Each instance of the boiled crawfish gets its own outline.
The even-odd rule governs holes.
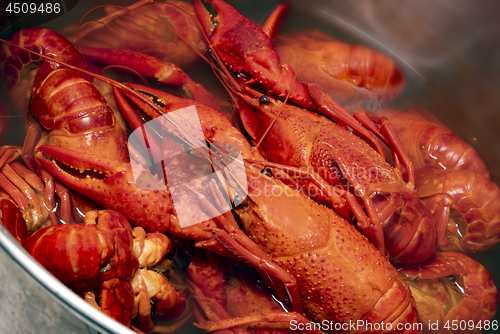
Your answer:
[[[195,1],[195,10],[207,35],[213,53],[232,73],[243,70],[255,75],[255,78],[241,85],[223,72],[221,76],[229,87],[235,101],[238,114],[245,129],[266,159],[281,164],[305,169],[311,168],[331,185],[336,187],[338,198],[331,199],[336,210],[340,210],[345,204],[358,220],[358,225],[373,243],[385,254],[383,228],[372,198],[378,193],[390,196],[402,192],[411,192],[413,185],[413,168],[399,142],[388,124],[381,124],[380,131],[375,132],[393,149],[395,159],[403,163],[407,171],[408,183],[404,182],[401,173],[387,163],[380,144],[364,127],[316,86],[309,86],[308,90],[317,105],[311,110],[332,111],[338,116],[335,123],[310,111],[284,103],[269,96],[274,93],[260,81],[266,94],[249,88],[249,83],[253,80],[259,80],[267,73],[248,69],[261,64],[268,70],[280,71],[287,66],[279,64],[279,57],[269,58],[264,57],[269,53],[275,53],[270,40],[266,34],[227,4],[220,1],[209,1],[217,10],[217,16],[210,16],[199,1]],[[423,261],[431,256],[435,250],[436,240],[417,237],[428,242],[428,246],[422,248],[421,256],[411,256],[411,261]],[[426,213],[424,219],[413,222],[417,227],[423,221],[422,232],[435,228],[430,215]],[[255,34],[248,43],[246,33],[241,27],[250,27]],[[365,214],[352,195],[355,190],[366,210]],[[240,55],[238,60],[230,60],[229,51]],[[289,82],[291,100],[295,87]],[[346,129],[350,126],[359,137]],[[344,207],[343,217],[348,217]],[[230,17],[233,23],[227,23]],[[414,247],[419,245],[414,241]],[[214,21],[219,22],[215,27]]]
[[[29,239],[26,247],[40,255],[39,261],[67,285],[85,294],[86,299],[109,315],[127,325],[130,324],[131,312],[141,312],[141,325],[145,322],[144,318],[150,314],[149,309],[135,306],[139,311],[132,310],[134,300],[132,286],[129,281],[137,270],[135,254],[131,257],[124,246],[117,241],[117,245],[109,244],[108,240],[89,226],[77,225],[59,225],[49,229],[41,230]],[[112,111],[95,87],[74,71],[65,69],[56,69],[47,73],[40,81],[32,94],[30,108],[31,112],[41,123],[45,130],[38,142],[38,135],[31,142],[37,145],[51,144],[63,149],[71,148],[84,151],[95,151],[104,154],[115,161],[125,163],[129,161],[126,143],[121,130],[116,124]],[[70,263],[63,256],[55,257],[51,263],[43,247],[65,247],[67,243],[63,236],[79,235],[86,232],[89,237],[101,238],[106,245],[100,249],[104,252],[98,256],[90,255],[94,259],[101,259],[105,263],[84,263],[85,253],[80,259],[78,247],[73,251],[82,267],[74,267],[75,271],[72,276],[65,266]],[[168,301],[173,290],[167,289],[168,283],[155,273],[143,269],[134,278],[141,305],[149,304],[149,297],[157,302],[157,309],[159,313],[169,312]],[[28,36],[39,34],[40,30],[25,30],[20,33]],[[45,240],[49,235],[61,237],[54,242]],[[176,307],[180,300],[178,295],[171,307]],[[8,164],[3,169],[17,164],[7,160]],[[153,287],[158,286],[162,289],[153,293]],[[28,172],[36,175],[29,170],[18,174],[22,176]],[[97,251],[93,247],[86,251]],[[44,171],[40,164],[37,169]]]
[[[396,110],[390,110],[372,111],[368,113],[373,117],[386,117],[391,122],[409,157],[416,169],[424,168],[433,169],[448,169],[469,170],[490,180],[490,173],[485,163],[476,151],[468,143],[461,139],[428,112],[421,108],[413,108],[403,112]]]
[[[438,244],[442,249],[472,253],[486,250],[497,244],[500,240],[500,232],[498,219],[500,188],[490,180],[490,173],[484,162],[476,151],[468,144],[453,133],[422,108],[416,108],[403,112],[395,110],[373,111],[368,114],[373,118],[386,117],[390,120],[415,166],[422,169],[417,171],[416,184],[417,196],[422,199],[433,213],[437,224]]]
[[[442,249],[471,253],[483,251],[491,248],[500,242],[500,188],[490,180],[474,172],[462,170],[418,170],[416,180],[417,194],[434,213],[438,225],[439,245]]]
[[[133,303],[133,294],[132,285],[128,282],[136,272],[138,267],[138,261],[132,249],[132,230],[129,223],[118,213],[109,211],[89,215],[86,225],[75,224],[51,226],[37,231],[26,240],[24,247],[32,256],[50,272],[65,284],[76,291],[83,292],[90,289],[102,289],[100,307],[104,313],[128,326],[131,319],[130,313]]]
[[[219,231],[215,234],[218,241],[263,270],[269,269],[263,266],[264,258],[257,253],[261,249],[296,278],[299,288],[302,306],[309,317],[318,322],[325,320],[341,323],[355,322],[359,320],[371,323],[391,323],[393,327],[403,324],[416,324],[418,319],[414,303],[407,285],[402,280],[393,266],[350,224],[333,211],[318,204],[282,183],[249,166],[246,170],[248,186],[248,204],[236,209],[246,233],[260,248],[256,250],[245,244],[244,250],[238,247],[239,241],[230,233]],[[207,208],[211,206],[206,199],[198,198],[199,203]],[[286,318],[276,317],[275,321],[287,321]],[[260,321],[269,321],[268,316],[263,316]],[[413,328],[407,332],[417,332],[414,326],[407,326]],[[213,326],[212,330],[226,328]],[[230,219],[223,215],[218,219]]]
[[[81,166],[87,167],[95,165],[95,161],[92,161],[92,159],[90,159],[81,164]],[[67,161],[69,160],[65,159],[71,156],[76,157],[76,155],[73,151],[73,153],[70,152],[68,156],[65,157],[62,155],[59,156],[61,157]],[[98,162],[98,165],[104,169],[105,168],[112,168],[111,165],[112,167],[111,162],[109,165],[105,166],[105,164],[99,164]],[[83,155],[82,156],[84,161],[86,157],[87,159],[87,156]],[[59,154],[62,153],[61,152],[56,150],[58,155]],[[47,147],[45,147],[47,150],[47,152],[50,152],[50,149],[47,149]],[[116,169],[121,173],[123,170]],[[43,151],[43,147],[42,150],[40,151]]]
[[[342,104],[353,104],[368,99],[378,100],[382,101],[392,99],[400,94],[404,88],[405,80],[402,72],[391,59],[380,53],[362,46],[345,44],[317,31],[305,31],[298,33],[278,37],[276,48],[282,62],[291,65],[294,69],[298,79],[304,82],[317,84],[322,90],[328,93],[338,102]]]
[[[411,189],[403,180],[400,174],[385,161],[384,157],[371,148],[368,144],[341,126],[323,117],[302,109],[268,98],[266,103],[260,103],[261,93],[250,96],[237,93],[238,113],[246,130],[255,141],[259,141],[259,149],[265,157],[271,161],[304,169],[311,168],[335,188],[336,194],[343,198],[335,204],[338,208],[345,204],[344,200],[358,219],[358,224],[372,242],[379,246],[385,244],[378,233],[387,228],[377,222],[388,222],[387,218],[393,211],[378,213],[380,205],[374,205],[375,195],[379,194],[403,198],[404,205],[418,205],[418,200],[410,193]],[[419,230],[413,242],[399,240],[393,242],[390,233],[386,234],[387,243],[392,246],[389,252],[395,258],[398,253],[400,263],[413,264],[419,263],[432,256],[436,247],[435,232],[435,224],[430,213],[424,210],[421,216],[416,216],[410,229],[415,232]],[[368,217],[364,216],[357,202],[350,199],[349,186],[352,192],[361,198]],[[405,255],[401,252],[409,245]],[[425,245],[420,245],[419,240],[424,240]],[[427,233],[429,234],[427,238],[420,237]]]
[[[202,36],[195,23],[193,6],[189,2],[171,0],[162,2],[141,1],[131,6],[124,8],[113,6],[103,7],[107,15],[98,21],[90,21],[78,26],[69,26],[63,33],[76,45],[80,47],[101,48],[108,48],[120,50],[131,50],[143,53],[165,62],[175,63],[178,67],[184,67],[191,64],[199,58],[197,50],[204,50],[201,44]]]
[[[281,322],[255,323],[258,319],[270,314],[275,318],[284,317],[295,318],[295,322],[305,326],[315,327],[308,319],[298,314],[286,313],[282,306],[275,300],[267,287],[258,286],[258,275],[247,268],[244,274],[236,273],[237,269],[227,264],[223,265],[221,259],[212,253],[207,252],[203,254],[195,256],[187,269],[189,275],[188,286],[197,303],[209,321],[200,314],[195,313],[199,326],[210,331],[210,326],[216,322],[219,327],[224,323],[249,322],[248,332],[253,333],[255,332],[264,334],[271,333],[280,333],[290,328],[290,322],[285,321]],[[241,333],[247,332],[243,327],[232,328],[234,332]],[[306,332],[311,333],[322,332],[312,330]]]
[[[406,268],[400,271],[409,285],[415,298],[418,311],[424,326],[424,333],[478,333],[485,329],[494,329],[492,320],[496,312],[498,299],[498,291],[488,271],[479,263],[462,253],[450,252],[437,252],[434,257],[418,267],[412,268]],[[453,277],[452,281],[447,277]]]
[[[60,65],[53,62],[44,62],[36,75],[34,87],[30,96],[30,113],[37,121],[32,122],[28,130],[22,152],[23,158],[29,168],[33,171],[37,169],[33,155],[36,146],[44,143],[69,148],[92,151],[96,149],[95,143],[99,142],[101,152],[119,161],[128,161],[128,152],[121,130],[115,121],[112,110],[91,83],[71,70],[62,69]],[[8,178],[21,190],[26,192],[32,208],[28,210],[17,190],[4,181],[1,186],[8,191],[22,209],[31,231],[39,228],[45,219],[31,219],[30,215],[34,217],[44,209],[50,214],[51,224],[57,224],[58,220],[52,211],[55,206],[54,191],[61,197],[62,211],[61,219],[66,222],[71,222],[70,199],[65,189],[42,168],[38,168],[40,177],[16,162],[13,162],[3,168],[15,168]],[[20,72],[25,63],[17,62],[16,59],[31,61],[42,60],[32,56],[27,50],[43,50],[42,56],[48,54],[58,60],[68,61],[69,65],[83,66],[88,69],[83,58],[73,45],[63,37],[49,29],[34,28],[23,30],[13,35],[11,41],[21,40],[25,49],[17,49],[11,45],[3,45],[0,53],[5,59],[3,66],[4,73],[9,73],[10,69],[15,69],[14,75]],[[29,187],[22,178],[31,183],[32,187],[43,197],[43,201],[38,201],[34,195],[28,195]],[[4,79],[11,78],[13,83],[18,82],[17,74]],[[45,42],[49,47],[42,47]]]
[[[377,280],[380,281],[385,281],[384,286],[380,288],[385,291],[392,289],[396,289],[393,291],[401,291],[405,297],[402,298],[401,303],[403,303],[403,309],[407,309],[408,314],[402,315],[401,320],[395,320],[401,315],[395,310],[396,313],[391,320],[396,322],[403,321],[416,322],[416,315],[412,312],[411,296],[399,282],[396,275],[389,274],[395,269],[388,269],[393,267],[384,259],[381,256],[372,246],[349,225],[346,222],[347,229],[350,229],[349,238],[362,238],[358,240],[372,250],[368,251],[367,249],[367,254],[362,256],[367,262],[371,256],[379,256],[382,262],[381,267],[386,269],[381,269],[389,278],[387,282],[384,280]],[[63,151],[57,147],[49,146],[40,146],[39,151],[47,155],[55,158],[61,162],[68,162],[73,166],[81,168],[85,166],[85,164],[90,164],[95,168],[107,173],[113,168],[110,160],[109,164],[105,163],[106,159],[100,157],[98,161],[92,159],[90,155],[79,152],[77,154],[67,150]],[[99,187],[94,188],[84,187],[85,183],[90,184],[97,182],[87,178],[80,181],[75,177],[64,171],[54,162],[47,160],[38,154],[39,161],[49,170],[60,179],[72,187],[77,189],[81,186],[83,191],[90,194],[101,189],[105,190],[105,188],[107,181],[99,181]],[[311,310],[314,308],[312,303],[309,307],[311,312],[317,317],[323,317],[321,316],[329,317],[343,321],[354,318],[361,317],[366,310],[361,310],[359,314],[357,310],[353,316],[349,315],[350,311],[342,309],[340,317],[334,315],[337,311],[332,310],[328,311],[328,315],[324,314],[325,315],[318,314],[314,311]],[[122,210],[130,212],[130,206],[134,201],[130,203],[117,204]],[[162,201],[159,203],[164,203],[169,204],[164,201],[168,200],[166,191],[163,197],[157,197]],[[161,195],[160,191],[149,191],[149,194],[156,196]],[[106,197],[101,200],[105,207],[109,200]],[[332,211],[329,215],[327,212],[323,218],[327,219],[331,215],[335,215]],[[79,161],[69,159],[73,157],[79,157]],[[119,176],[112,176],[111,178],[118,180]],[[372,321],[382,320],[388,315],[384,315],[383,319],[375,319]],[[122,177],[126,174],[122,172],[118,172]],[[139,192],[148,193],[147,190],[142,190]],[[238,234],[236,229],[232,233]],[[314,210],[321,208],[319,205]],[[138,212],[143,212],[144,208],[143,208]],[[375,298],[374,300],[378,300],[380,296]],[[115,202],[111,205],[117,206]],[[304,290],[302,294],[307,294]],[[260,206],[265,203],[259,203]],[[323,222],[322,224],[327,224],[329,223]],[[409,319],[405,319],[408,315]],[[307,204],[306,206],[312,205],[311,204]],[[370,308],[374,306],[371,304]],[[94,195],[95,198],[99,197]],[[251,153],[251,150],[247,151]],[[310,201],[306,203],[312,203]],[[340,217],[335,219],[341,219]],[[352,236],[356,234],[356,237]],[[361,302],[359,299],[357,302]],[[332,307],[333,305],[327,306]],[[153,216],[152,218],[157,218]],[[130,191],[129,187],[128,191]],[[126,201],[127,197],[125,197]]]

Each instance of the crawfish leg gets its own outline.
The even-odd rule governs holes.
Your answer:
[[[309,168],[305,170],[298,168],[266,161],[252,160],[246,160],[249,162],[258,164],[267,167],[276,168],[284,171],[287,173],[292,173],[297,176],[307,178],[329,197],[332,202],[335,211],[348,221],[351,221],[352,212],[358,221],[358,225],[360,228],[364,228],[364,232],[371,233],[371,230],[369,230],[370,224],[367,216],[357,201],[351,193],[341,190],[339,195],[339,189],[334,189],[319,175],[313,170]]]
[[[155,78],[159,83],[176,87],[180,86],[191,98],[217,109],[218,107],[212,95],[201,85],[194,82],[187,74],[174,64],[162,61],[154,57],[138,52],[127,50],[96,48],[81,48],[81,52],[86,58],[109,65],[114,65],[130,69],[147,78]]]
[[[293,308],[295,312],[303,313],[302,307],[300,301],[300,294],[298,289],[297,280],[285,270],[278,265],[263,251],[257,246],[240,230],[235,231],[231,235],[224,230],[215,228],[210,230],[214,233],[214,236],[219,242],[233,253],[246,260],[252,264],[255,268],[260,269],[277,278],[282,282],[283,282],[287,291]]]
[[[68,188],[64,187],[62,183],[55,181],[54,185],[55,193],[59,198],[61,203],[60,216],[60,220],[65,223],[69,224],[74,223],[71,204],[71,199]]]
[[[372,133],[371,133],[341,106],[336,102],[327,94],[323,92],[316,85],[308,84],[306,86],[310,95],[318,106],[318,113],[335,122],[343,124],[350,127],[356,134],[362,138],[380,154],[385,158],[385,155],[382,146]]]
[[[20,156],[21,152],[21,148],[16,146],[6,145],[0,147],[0,169],[7,164],[8,164],[16,159]]]
[[[453,205],[453,201],[446,195],[441,194],[437,194],[427,198],[421,199],[425,204],[431,211],[436,222],[436,226],[438,238],[438,247],[445,247],[448,243],[448,239],[446,234],[448,221],[450,216],[450,209]]]
[[[198,327],[201,328],[208,328],[209,324],[209,323],[194,304],[194,302],[191,302],[191,307],[195,316],[195,317],[198,322],[199,323],[194,325]],[[243,328],[235,327],[236,328],[224,329],[217,331],[217,333],[224,334],[234,334],[232,333],[241,334],[246,334],[250,333],[249,331]],[[206,305],[201,306],[203,309],[205,313],[209,312],[209,314],[213,316],[214,313],[210,311],[212,311],[210,306]],[[204,304],[207,302],[203,300],[200,302]]]
[[[41,222],[43,215],[43,209],[34,191],[25,180],[14,171],[10,165],[5,165],[0,171],[0,188],[4,189],[13,199],[25,216],[31,229],[36,228]],[[31,210],[31,217],[27,216]]]
[[[36,163],[34,157],[35,148],[39,142],[44,130],[41,124],[36,120],[32,117],[30,117],[30,122],[26,134],[22,149],[22,156],[23,160],[30,170],[36,172]]]
[[[349,166],[342,156],[338,154],[334,154],[335,160],[337,164],[346,178],[354,187],[356,195],[361,197],[362,200],[369,219],[368,221],[359,213],[355,216],[359,216],[363,218],[360,222],[358,217],[358,225],[370,242],[376,246],[383,255],[386,255],[385,248],[384,233],[382,223],[371,198],[365,194],[366,192],[362,185],[357,181],[353,174],[353,171],[349,169]],[[353,195],[346,191],[345,195],[347,199],[350,199],[349,203],[354,213],[359,212],[357,200],[353,199]]]
[[[59,222],[53,211],[55,206],[54,193],[61,199],[61,206],[60,210],[61,214],[60,220],[69,224],[74,222],[71,211],[71,203],[68,191],[69,190],[59,182],[52,179],[54,178],[42,168],[40,172],[43,178],[43,180],[36,174],[19,163],[20,162],[15,161],[9,164],[13,171],[19,175],[24,181],[22,184],[27,183],[31,188],[22,187],[24,192],[30,191],[28,192],[33,193],[31,187],[39,192],[43,192],[45,188],[45,204],[49,212],[50,219],[54,225],[58,224]],[[42,182],[45,181],[47,186]]]
[[[389,120],[385,117],[372,118],[363,110],[357,110],[353,115],[361,124],[367,128],[386,144],[391,149],[397,169],[401,171],[400,161],[402,162],[406,170],[409,186],[414,187],[415,179],[414,167],[405,150],[402,143]],[[378,123],[380,127],[380,131],[377,126],[374,122]]]
[[[198,303],[209,319],[208,321],[204,320],[202,316],[196,312],[199,323],[197,327],[201,328],[208,332],[231,329],[238,334],[243,334],[250,333],[245,329],[237,327],[247,325],[264,322],[271,323],[283,323],[290,324],[294,319],[298,323],[304,324],[304,328],[316,328],[313,326],[306,326],[310,321],[299,313],[293,312],[270,312],[265,314],[240,317],[231,317],[220,303],[216,299],[206,297],[201,290],[191,281],[187,279],[188,286],[191,292],[195,297]],[[307,330],[306,333],[324,333],[320,330]],[[287,327],[282,329],[288,329],[288,325]]]
[[[352,116],[357,120],[373,133],[387,145],[391,149],[395,165],[397,169],[401,171],[401,165],[398,157],[396,152],[392,151],[392,147],[388,140],[381,132],[379,128],[370,117],[364,110],[356,110]]]

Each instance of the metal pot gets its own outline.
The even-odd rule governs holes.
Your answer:
[[[497,183],[500,179],[500,118],[497,114],[500,104],[497,93],[500,89],[500,21],[498,17],[500,2],[482,0],[473,2],[449,0],[400,1],[350,0],[325,1],[315,0],[298,0],[293,2],[290,17],[284,25],[283,30],[296,30],[300,26],[314,29],[317,24],[324,30],[340,34],[346,42],[362,43],[389,55],[400,64],[410,79],[404,97],[418,103],[432,111],[436,116],[476,148],[485,159]],[[67,333],[129,333],[133,332],[94,309],[57,280],[27,254],[2,226],[0,226],[0,265],[4,268],[0,273],[0,294],[2,301],[0,308],[0,324],[2,332],[33,333],[51,333],[62,330]],[[48,22],[42,13],[26,16],[15,22],[1,25],[1,37],[5,38],[20,28],[41,24],[53,29],[74,23],[90,8],[102,3],[96,0],[80,1],[62,0],[64,13]],[[234,0],[229,2],[251,18],[261,23],[266,16],[280,2],[276,0]],[[500,286],[499,246],[475,256],[491,272],[496,284]],[[16,131],[11,129],[9,138],[2,137],[1,144],[22,144],[23,138],[13,135]],[[24,116],[8,115],[14,117],[10,126],[14,129]],[[133,2],[114,0],[114,4],[125,5]],[[499,314],[494,318],[500,320]]]

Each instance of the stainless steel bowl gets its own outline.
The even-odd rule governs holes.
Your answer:
[[[406,100],[424,106],[476,148],[486,161],[496,182],[500,180],[500,99],[497,94],[500,89],[500,2],[481,0],[475,2],[450,0],[397,1],[349,0],[326,1],[320,0],[298,0],[292,1],[292,12],[283,29],[290,31],[304,28],[325,30],[348,42],[364,44],[388,54],[400,64],[409,80],[404,95],[391,105],[404,108]],[[133,332],[94,309],[58,281],[28,255],[7,232],[4,228],[0,225],[0,278],[1,284],[0,325],[2,332],[21,333],[97,333],[129,333]],[[79,1],[62,0],[68,13],[41,25],[54,29],[74,23],[89,9],[103,3],[97,0]],[[230,3],[254,20],[261,22],[280,1],[268,0],[231,0]],[[491,272],[496,284],[500,285],[499,246],[491,250],[474,256]],[[22,115],[8,114],[10,123],[8,137],[0,137],[0,144],[22,144],[23,134],[17,135],[22,129]],[[18,29],[30,26],[36,21],[32,15],[9,26],[2,22],[2,39],[8,36]],[[114,0],[113,4],[126,5],[133,2]],[[5,102],[5,93],[0,91],[0,96]],[[494,318],[500,320],[499,314]]]

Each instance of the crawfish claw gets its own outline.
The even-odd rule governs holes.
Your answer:
[[[145,169],[136,180],[130,164],[117,162],[109,158],[47,145],[41,145],[36,158],[49,172],[69,187],[97,202],[107,208],[123,213],[128,220],[148,231],[165,232],[170,228],[170,216],[172,208],[170,204],[170,193],[163,183],[163,191],[150,189],[160,189],[161,182]],[[149,211],[150,215],[143,215],[144,210]]]

